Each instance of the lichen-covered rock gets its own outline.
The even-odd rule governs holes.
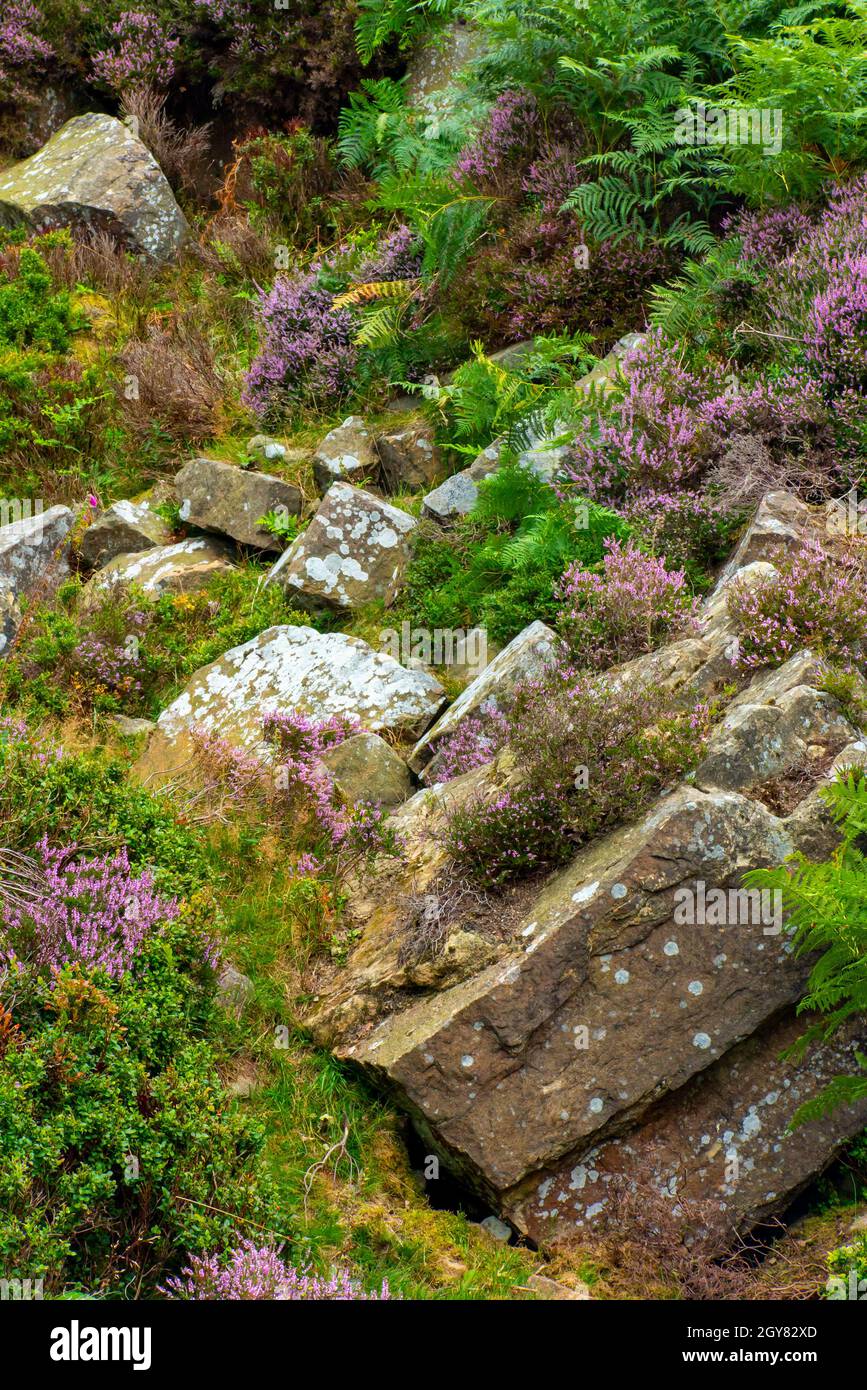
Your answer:
[[[321,493],[326,493],[334,482],[358,484],[376,481],[380,467],[380,460],[374,439],[362,418],[357,416],[350,416],[339,426],[329,432],[317,447],[312,462],[314,477]]]
[[[750,1229],[785,1209],[806,1185],[830,1163],[843,1143],[867,1122],[867,1100],[788,1130],[794,1112],[836,1076],[857,1071],[856,1053],[863,1050],[867,1029],[852,1027],[825,1046],[812,1046],[802,1060],[783,1059],[783,1053],[805,1033],[804,1021],[789,1014],[763,1028],[658,1106],[638,1129],[567,1157],[503,1198],[502,1209],[518,1228],[542,1245],[586,1234],[609,1215],[618,1190],[639,1195],[649,1189],[667,1200],[676,1218],[686,1208],[694,1213],[691,1232],[720,1251]]]
[[[164,593],[178,594],[195,592],[204,588],[215,575],[228,573],[236,568],[226,547],[214,539],[197,537],[165,546],[159,546],[147,551],[116,556],[95,575],[86,588],[92,595],[118,584],[133,583],[148,593],[158,596]]]
[[[441,453],[434,440],[434,432],[428,425],[416,424],[381,434],[377,438],[377,446],[386,488],[391,492],[406,490],[414,492],[430,487],[443,468]]]
[[[231,538],[240,544],[264,551],[280,551],[280,541],[258,523],[270,511],[283,511],[287,517],[300,515],[302,503],[301,493],[297,487],[271,475],[252,470],[245,470],[226,462],[199,457],[187,463],[176,476],[175,485],[182,520],[200,528]]]
[[[723,569],[711,597],[711,604],[731,582],[739,570],[744,571],[755,562],[773,563],[775,559],[782,558],[802,541],[811,529],[811,512],[809,507],[792,493],[780,490],[765,494],[737,548]]]
[[[406,763],[385,740],[376,734],[365,732],[353,736],[325,751],[321,761],[331,777],[339,793],[348,804],[367,801],[390,809],[406,801],[413,791],[413,780]]]
[[[170,528],[146,501],[138,503],[127,500],[121,500],[112,504],[89,525],[82,538],[80,552],[83,563],[89,568],[96,568],[121,555],[126,555],[169,544],[171,537]]]
[[[10,225],[23,223],[32,227],[70,226],[109,232],[135,252],[144,254],[157,262],[168,262],[176,256],[190,229],[165,177],[150,152],[123,122],[107,114],[89,113],[67,121],[36,154],[0,173],[0,222]]]
[[[77,514],[66,506],[55,506],[31,516],[25,516],[0,528],[0,656],[6,651],[17,630],[23,615],[23,600],[42,582],[60,583],[69,573],[67,542]]]
[[[536,620],[525,628],[490,661],[416,745],[409,761],[414,771],[421,772],[443,740],[454,733],[466,718],[478,715],[488,709],[506,710],[514,698],[515,689],[521,682],[539,676],[552,659],[558,638],[553,630]]]
[[[442,523],[452,522],[461,516],[470,514],[478,499],[478,485],[468,469],[453,474],[425,496],[422,503],[422,514],[429,519]]]
[[[246,446],[248,454],[265,462],[271,462],[285,459],[287,452],[286,446],[280,441],[270,436],[262,434],[257,434],[249,439]]]
[[[263,716],[274,711],[301,710],[322,720],[332,715],[354,716],[369,731],[392,729],[413,735],[424,728],[439,711],[444,693],[440,684],[427,673],[408,670],[359,639],[338,633],[320,633],[309,627],[288,625],[269,628],[252,640],[226,652],[222,657],[196,673],[176,700],[161,714],[157,728],[139,767],[144,774],[156,776],[183,766],[193,750],[191,735],[196,729],[211,734],[238,748],[249,748],[268,758],[271,749],[263,742]]]
[[[373,494],[345,483],[333,483],[306,530],[296,539],[270,571],[267,582],[278,582],[295,604],[311,611],[327,609],[349,612],[376,599],[390,605],[399,590],[410,555],[409,539],[417,524],[413,517]]]

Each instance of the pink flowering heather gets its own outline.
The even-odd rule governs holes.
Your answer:
[[[573,565],[566,571],[559,590],[563,605],[557,621],[580,665],[598,669],[627,660],[653,649],[680,629],[694,625],[697,601],[691,596],[682,570],[668,570],[663,559],[644,554],[629,542],[625,547],[616,538],[607,538],[602,574]]]
[[[507,740],[509,725],[505,714],[494,706],[475,716],[471,716],[462,721],[454,733],[441,743],[437,756],[436,781],[446,783],[467,772],[491,762]]]
[[[354,282],[359,283],[414,279],[421,273],[421,245],[417,237],[407,225],[401,224],[398,228],[381,239],[374,252],[364,260],[353,277]]]
[[[754,585],[735,581],[728,591],[728,611],[737,623],[739,640],[732,657],[733,664],[744,670],[783,663],[801,649],[810,648],[847,665],[864,663],[867,640],[867,576],[861,563],[852,554],[829,554],[817,540],[806,540],[795,554],[776,562],[776,574],[763,577]]]
[[[282,1259],[282,1247],[259,1245],[247,1238],[223,1257],[213,1254],[192,1257],[179,1276],[170,1278],[161,1290],[171,1299],[195,1300],[292,1301],[379,1301],[392,1299],[388,1284],[385,1280],[378,1292],[366,1293],[345,1269],[335,1269],[328,1278],[299,1270]]]
[[[174,54],[179,45],[179,39],[170,37],[155,14],[133,10],[123,12],[109,30],[113,43],[111,48],[94,53],[91,80],[102,84],[117,92],[122,92],[138,84],[151,83],[159,87],[167,87],[175,72]]]
[[[481,188],[496,187],[513,173],[515,161],[523,161],[529,156],[538,138],[541,120],[535,99],[529,91],[506,91],[498,96],[474,140],[466,146],[456,163],[453,172],[456,178],[466,180]]]
[[[805,339],[807,362],[821,381],[835,394],[839,388],[862,390],[867,383],[867,249],[861,254],[848,254],[830,268],[826,286],[815,295],[809,309]]]
[[[27,80],[32,78],[55,56],[53,47],[38,34],[43,18],[39,9],[28,0],[12,0],[4,8],[0,21],[0,100],[19,101],[28,97]]]
[[[46,839],[37,847],[45,886],[45,898],[22,907],[10,902],[0,909],[0,967],[6,970],[41,969],[57,970],[74,961],[118,979],[128,972],[144,941],[177,914],[177,901],[163,898],[154,891],[151,874],[133,875],[125,848],[113,855],[83,860],[74,845],[60,849],[51,848]]]
[[[748,262],[757,261],[766,266],[779,262],[792,252],[812,230],[812,220],[795,203],[758,212],[746,210],[723,220],[723,232],[741,238],[741,258]]]
[[[270,291],[261,294],[257,313],[260,333],[260,350],[247,374],[244,397],[247,404],[263,419],[278,418],[282,413],[305,404],[321,409],[341,401],[350,391],[357,358],[351,310],[334,308],[333,294],[320,284],[319,267],[313,267],[305,273],[278,277]]]

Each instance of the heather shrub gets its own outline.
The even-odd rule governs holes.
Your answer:
[[[334,216],[330,204],[338,188],[338,174],[332,158],[331,144],[327,139],[314,135],[301,123],[293,122],[285,133],[257,133],[234,144],[236,158],[227,176],[233,202],[248,208],[253,226],[273,233],[277,229],[302,246],[326,232]]]
[[[0,718],[0,818],[5,846],[28,854],[45,838],[52,844],[89,843],[97,824],[104,839],[99,843],[124,847],[132,874],[153,873],[154,891],[169,898],[199,889],[207,877],[207,866],[201,838],[194,829],[181,823],[167,798],[154,795],[127,779],[128,765],[123,758],[108,758],[98,752],[72,753],[19,718]]]
[[[776,573],[761,577],[754,583],[735,581],[728,591],[728,610],[737,625],[738,639],[734,662],[741,670],[781,664],[802,648],[810,648],[845,666],[863,664],[867,637],[867,573],[862,555],[825,549],[817,539],[806,539],[795,553],[776,561]]]
[[[675,708],[669,695],[645,685],[614,686],[560,663],[543,679],[521,687],[509,719],[509,746],[516,770],[515,782],[493,800],[483,796],[447,811],[446,844],[455,861],[476,880],[492,885],[565,862],[590,838],[638,814],[661,789],[682,777],[698,758],[709,724],[708,707]]]
[[[109,46],[93,54],[91,80],[117,93],[142,84],[165,88],[175,74],[175,55],[179,45],[179,39],[166,29],[156,14],[141,10],[122,11],[119,17],[108,29]]]
[[[6,1269],[46,1279],[46,1296],[78,1288],[93,1296],[146,1297],[187,1252],[211,1249],[229,1239],[237,1221],[267,1222],[269,1207],[256,1159],[264,1138],[258,1125],[228,1101],[206,1033],[219,1027],[213,972],[204,961],[201,927],[181,918],[142,943],[131,969],[118,978],[68,965],[52,978],[3,995],[17,1029],[0,1054],[0,1256]]]
[[[696,626],[697,602],[690,593],[683,570],[667,570],[663,560],[645,554],[629,542],[625,547],[617,539],[607,538],[601,574],[574,564],[565,572],[558,591],[563,605],[558,616],[558,628],[569,644],[577,665],[599,669],[634,658],[649,651],[680,633]]]
[[[147,938],[177,913],[176,903],[155,893],[151,874],[132,874],[126,852],[87,858],[77,844],[53,849],[45,839],[37,847],[36,867],[40,896],[17,899],[13,894],[0,903],[0,975],[27,971],[56,972],[73,962],[117,979],[129,971]]]
[[[291,276],[278,276],[272,289],[261,297],[258,309],[260,349],[246,378],[245,400],[263,421],[277,421],[283,415],[304,406],[323,412],[336,406],[350,395],[357,355],[351,311],[334,307],[334,294],[321,284],[318,266]]]
[[[488,709],[483,707],[480,714],[463,719],[454,733],[438,745],[436,782],[444,783],[490,762],[508,739],[509,723],[507,716],[495,706]]]
[[[311,1301],[387,1300],[391,1298],[387,1281],[383,1282],[379,1292],[365,1293],[346,1269],[336,1269],[327,1277],[297,1269],[283,1258],[281,1247],[258,1245],[252,1240],[245,1240],[224,1254],[210,1254],[193,1257],[180,1275],[167,1280],[163,1290],[169,1298],[184,1299]]]
[[[35,712],[89,714],[93,712],[154,716],[189,674],[274,624],[299,618],[276,585],[261,585],[262,566],[251,563],[228,574],[213,577],[204,588],[193,593],[152,596],[132,585],[116,583],[84,596],[80,579],[70,580],[59,589],[56,605],[45,604],[34,611],[0,670],[0,687],[10,699]]]

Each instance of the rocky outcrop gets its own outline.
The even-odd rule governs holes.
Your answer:
[[[322,719],[332,715],[353,716],[367,731],[393,730],[413,736],[425,728],[436,715],[443,701],[443,687],[428,673],[406,670],[390,657],[374,650],[361,640],[338,633],[321,633],[305,626],[278,626],[231,650],[192,677],[179,697],[161,714],[156,731],[138,767],[143,776],[158,778],[184,767],[193,750],[193,733],[198,730],[224,740],[233,747],[253,749],[266,758],[270,754],[261,734],[265,714],[299,709]]]
[[[310,611],[331,610],[352,611],[376,599],[390,605],[399,590],[410,555],[409,539],[417,524],[413,517],[369,492],[343,483],[333,483],[305,531],[297,538],[271,570],[267,582],[278,582],[296,605]]]
[[[126,555],[169,544],[171,537],[170,528],[146,501],[138,503],[122,499],[112,504],[88,527],[81,541],[80,552],[83,563],[88,568],[96,568],[121,555]]]
[[[66,226],[111,233],[130,249],[161,263],[174,259],[190,231],[169,184],[152,155],[124,123],[109,115],[91,113],[68,120],[35,155],[0,173],[0,223],[44,228]]]
[[[226,462],[199,457],[187,463],[176,476],[175,485],[182,520],[202,529],[228,537],[240,544],[263,551],[280,551],[280,541],[259,523],[268,512],[277,511],[289,516],[299,516],[302,504],[301,493],[297,487],[269,474],[243,469]]]
[[[43,582],[61,582],[69,573],[67,542],[76,518],[75,512],[68,507],[56,506],[34,515],[26,515],[0,528],[0,657],[4,654],[17,631],[23,615],[25,599]]]
[[[444,847],[445,816],[455,807],[491,803],[521,783],[508,747],[491,764],[409,799],[390,819],[405,846],[404,864],[374,888],[359,886],[352,903],[361,936],[341,971],[322,976],[307,1019],[314,1036],[392,1091],[430,1147],[519,1230],[543,1244],[573,1239],[613,1212],[616,1193],[647,1189],[697,1210],[691,1228],[718,1246],[784,1207],[867,1119],[867,1102],[787,1132],[794,1111],[851,1063],[867,1032],[857,1028],[793,1061],[779,1055],[804,1029],[794,1013],[810,964],[793,953],[779,898],[743,886],[747,870],[779,864],[796,851],[827,856],[837,837],[819,790],[840,767],[867,762],[867,743],[825,689],[816,655],[802,650],[779,668],[738,677],[732,661],[726,586],[771,574],[772,537],[792,521],[796,541],[813,522],[782,494],[770,494],[740,542],[740,568],[730,568],[705,607],[698,633],[607,674],[612,684],[653,679],[673,693],[722,694],[726,702],[694,775],[662,794],[643,816],[582,846],[564,869],[511,895],[471,892],[457,878]],[[441,737],[459,700],[419,742],[412,764],[419,767]],[[468,706],[484,707],[483,683],[496,679],[495,661],[466,692]]]

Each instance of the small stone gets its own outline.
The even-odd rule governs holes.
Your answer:
[[[495,1215],[489,1215],[478,1224],[495,1240],[502,1243],[508,1243],[512,1238],[513,1233],[511,1227]]]
[[[229,963],[224,963],[218,978],[218,998],[222,1007],[237,1018],[242,1016],[253,996],[255,987],[252,980]]]
[[[374,439],[362,418],[357,416],[350,416],[339,426],[329,432],[317,447],[312,460],[315,481],[321,493],[326,493],[333,483],[340,481],[358,484],[376,480],[379,472],[380,462]]]
[[[442,455],[434,441],[434,431],[427,425],[416,425],[377,436],[377,445],[387,491],[394,492],[404,490],[416,492],[429,487],[442,469]]]
[[[138,503],[127,500],[121,500],[112,504],[88,526],[81,540],[80,552],[83,563],[89,568],[97,568],[119,555],[126,555],[169,544],[171,539],[170,528],[146,501]]]

